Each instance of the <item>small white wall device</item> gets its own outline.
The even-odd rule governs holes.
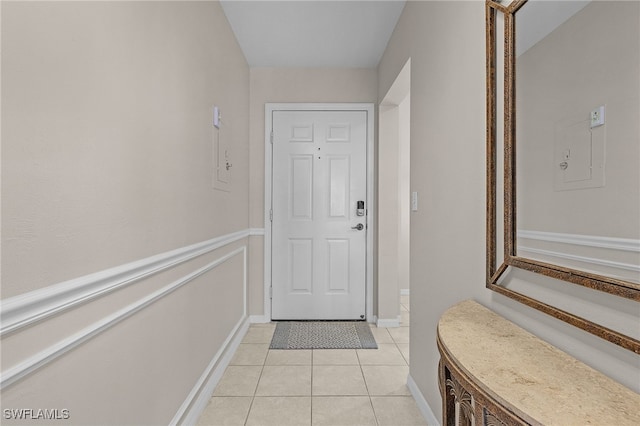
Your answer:
[[[219,108],[218,106],[214,106],[213,111],[213,126],[219,129],[220,127],[220,113]]]

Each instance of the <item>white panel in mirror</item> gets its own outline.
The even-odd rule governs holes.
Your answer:
[[[556,123],[555,129],[554,172],[554,191],[561,191],[600,187],[604,186],[605,167],[604,163],[605,155],[605,127],[590,128],[590,121],[587,117],[581,121],[567,120]]]

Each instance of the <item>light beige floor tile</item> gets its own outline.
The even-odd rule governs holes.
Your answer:
[[[253,327],[252,325],[249,329],[243,339],[242,343],[271,343],[275,327]]]
[[[205,409],[198,421],[198,426],[244,426],[252,401],[253,397],[213,397]]]
[[[368,396],[353,396],[349,397],[312,397],[312,426],[376,426],[376,421],[370,400]]]
[[[251,324],[250,328],[271,328],[275,330],[277,324],[273,322],[270,322],[266,323],[255,323]]]
[[[373,325],[372,324],[371,329],[372,333],[375,339],[378,344],[385,343],[393,343],[393,340],[387,330],[389,329],[383,327],[379,328],[377,326]]]
[[[261,396],[311,396],[311,365],[307,366],[265,366],[257,388],[256,395]]]
[[[312,393],[314,396],[319,395],[325,396],[330,395],[340,396],[361,395],[367,395],[367,390],[362,372],[360,366],[313,366],[313,382]]]
[[[409,363],[410,365],[410,349],[409,351],[410,344],[408,343],[398,343],[397,345],[401,353],[405,359],[408,365]]]
[[[355,349],[319,349],[313,351],[313,365],[359,365],[359,361]]]
[[[378,344],[378,350],[370,349],[358,349],[357,352],[361,365],[408,365],[395,344],[391,343],[392,344]]]
[[[240,344],[229,365],[257,365],[262,366],[266,360],[269,344]]]
[[[311,426],[311,397],[256,397],[253,402],[246,424],[248,426]]]
[[[401,311],[401,327],[409,327],[410,325],[410,313],[407,311]]]
[[[410,392],[406,384],[409,371],[409,366],[362,366],[362,370],[364,375],[369,395],[376,396],[394,396],[398,395],[405,396],[409,396]]]
[[[214,392],[214,396],[253,396],[263,367],[259,366],[228,366],[224,373]]]
[[[410,303],[410,296],[406,295],[401,295],[400,298],[400,303],[408,307]]]
[[[311,365],[312,355],[312,350],[269,350],[265,364],[266,365]]]
[[[391,397],[380,397],[372,396],[371,399],[379,426],[418,426],[427,425],[414,400],[412,397],[395,396]]]
[[[395,343],[409,343],[410,339],[409,340],[410,334],[410,327],[398,327],[396,328],[389,328],[388,331],[392,338]]]

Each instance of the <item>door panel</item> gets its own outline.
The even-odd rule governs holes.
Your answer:
[[[345,156],[339,157],[336,156],[327,158],[329,165],[329,173],[328,186],[330,191],[329,196],[329,216],[332,218],[339,218],[346,219],[348,216],[350,168],[349,163],[349,157]]]
[[[366,216],[356,217],[357,200],[366,202],[366,167],[367,115],[366,111],[274,111],[272,117],[273,140],[272,205],[272,319],[364,319],[366,300]],[[352,229],[359,223],[363,224],[363,230]]]
[[[313,184],[313,155],[293,155],[291,158],[290,172],[291,170],[291,181],[289,185],[290,189],[290,218],[293,220],[312,220],[313,200],[313,195],[314,191]]]
[[[312,239],[289,239],[289,263],[291,271],[288,282],[291,286],[289,292],[299,294],[312,294],[313,270],[313,243]]]
[[[333,239],[327,240],[328,256],[328,266],[329,276],[327,293],[331,294],[344,293],[348,293],[349,289],[349,279],[350,245],[348,239]]]

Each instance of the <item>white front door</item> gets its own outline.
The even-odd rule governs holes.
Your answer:
[[[365,319],[366,289],[367,165],[367,111],[273,111],[272,116],[273,143],[272,148],[272,319]]]

